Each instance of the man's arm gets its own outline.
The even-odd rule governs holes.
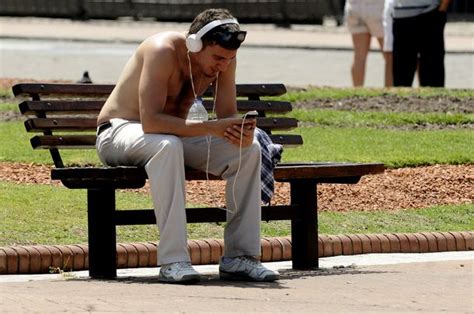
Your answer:
[[[219,119],[233,117],[237,117],[236,92],[235,76],[236,74],[236,59],[234,58],[230,63],[227,68],[225,72],[219,73],[217,85],[218,89],[217,91],[217,95],[215,100],[216,104],[216,114]]]
[[[451,1],[452,0],[441,0],[440,6],[439,6],[438,10],[444,12],[446,12]]]
[[[219,74],[218,86],[216,102],[216,112],[218,119],[233,117],[238,117],[238,114],[236,100],[236,86],[235,82],[236,64],[236,59],[234,58],[230,63],[225,72]],[[242,146],[245,147],[250,145],[253,141],[256,124],[256,119],[245,121],[245,125],[242,125],[242,121],[239,117],[238,124],[226,127],[224,133],[224,138],[236,145],[239,146],[242,139]]]
[[[139,105],[140,119],[144,133],[163,133],[161,120],[163,120],[163,113],[167,98],[168,83],[172,73],[172,61],[173,57],[169,47],[158,47],[155,41],[146,43],[142,51],[142,65],[141,74],[139,80]]]

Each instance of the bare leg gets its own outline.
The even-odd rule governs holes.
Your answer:
[[[383,38],[377,38],[378,41],[382,51],[385,63],[385,87],[389,87],[393,86],[393,59],[392,52],[384,52],[383,49],[383,45],[384,43]]]
[[[357,33],[352,35],[354,50],[354,58],[351,70],[353,86],[357,87],[359,86],[363,86],[365,77],[365,70],[367,57],[369,50],[371,37],[369,33]]]

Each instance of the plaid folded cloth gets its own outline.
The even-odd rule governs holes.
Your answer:
[[[281,159],[281,155],[283,151],[283,146],[279,144],[274,144],[268,134],[262,129],[256,128],[255,133],[256,138],[260,144],[261,148],[261,157],[262,162],[261,169],[261,195],[262,203],[269,205],[274,192],[274,180],[273,169],[278,163]]]

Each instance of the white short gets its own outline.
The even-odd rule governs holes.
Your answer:
[[[383,23],[384,0],[347,0],[345,6],[345,22],[351,34],[364,33],[368,33],[378,38],[383,38],[384,34]]]
[[[393,20],[394,0],[385,0],[384,13],[383,21],[384,29],[384,42],[383,51],[388,52],[392,52],[393,48]]]

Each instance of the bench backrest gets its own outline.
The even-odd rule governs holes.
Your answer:
[[[31,138],[31,144],[34,149],[49,149],[56,167],[60,168],[65,166],[58,149],[70,149],[75,148],[94,149],[96,138],[95,133],[97,116],[105,101],[115,85],[87,84],[59,84],[21,83],[12,87],[15,96],[21,96],[31,98],[20,103],[19,107],[22,114],[28,116],[25,125],[27,132],[42,133]],[[286,87],[282,84],[237,84],[238,110],[243,113],[252,110],[258,111],[257,126],[267,132],[274,142],[288,146],[301,145],[303,141],[300,135],[274,134],[274,130],[287,130],[297,127],[297,120],[293,118],[281,117],[267,117],[267,113],[284,113],[292,110],[290,102],[269,100],[266,98],[286,94]],[[204,95],[204,105],[208,111],[212,110],[212,91],[210,87]]]

